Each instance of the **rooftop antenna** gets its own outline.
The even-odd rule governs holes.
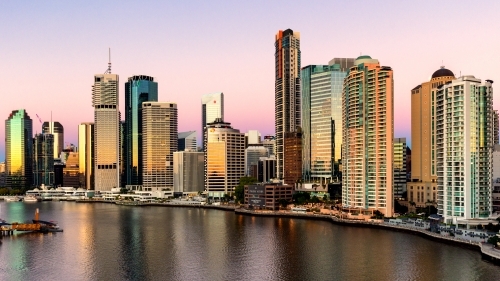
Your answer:
[[[110,47],[108,50],[108,53],[109,51],[108,56],[109,56],[108,67],[105,73],[106,74],[111,74],[111,60]]]

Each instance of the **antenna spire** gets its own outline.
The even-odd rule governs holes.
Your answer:
[[[109,57],[108,63],[108,67],[105,73],[106,74],[111,74],[111,56],[110,47],[108,50],[108,59]]]

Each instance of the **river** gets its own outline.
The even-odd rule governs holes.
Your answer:
[[[0,246],[0,280],[500,280],[500,268],[481,259],[480,252],[441,243],[410,234],[384,230],[334,225],[330,222],[300,219],[257,217],[239,215],[226,211],[193,208],[120,206],[100,203],[50,202],[29,203],[0,201],[0,217],[9,222],[23,222],[33,218],[36,207],[40,209],[40,219],[57,221],[65,232],[44,234],[34,233],[22,233],[4,237]]]

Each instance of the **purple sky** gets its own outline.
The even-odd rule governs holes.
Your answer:
[[[179,131],[201,130],[200,99],[203,94],[220,91],[225,93],[225,120],[242,131],[257,129],[263,134],[274,134],[274,35],[278,30],[290,28],[301,33],[302,66],[313,64],[326,64],[334,57],[356,57],[362,54],[368,55],[393,68],[395,80],[395,137],[410,137],[410,89],[428,79],[442,63],[456,74],[471,74],[482,79],[491,79],[500,82],[498,63],[500,46],[500,1],[482,1],[478,3],[467,1],[351,1],[253,1],[179,1],[157,4],[164,1],[115,1],[80,1],[33,1],[29,4],[16,1],[0,1],[0,80],[2,85],[0,107],[0,162],[5,158],[4,135],[4,121],[13,109],[25,108],[34,121],[34,132],[40,132],[41,126],[35,114],[48,122],[51,110],[55,121],[61,122],[65,128],[65,142],[77,144],[77,127],[79,123],[92,121],[91,90],[94,74],[104,72],[107,66],[108,46],[112,49],[113,72],[120,75],[120,102],[123,116],[124,84],[129,76],[140,74],[154,76],[159,84],[159,100],[177,102],[179,110]],[[499,108],[500,99],[495,95],[495,108]]]

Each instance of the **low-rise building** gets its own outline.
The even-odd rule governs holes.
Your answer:
[[[249,207],[257,209],[278,210],[279,206],[281,200],[285,200],[291,202],[294,190],[294,186],[290,185],[272,184],[264,184],[262,185],[249,185],[245,186],[244,191],[244,203]]]

